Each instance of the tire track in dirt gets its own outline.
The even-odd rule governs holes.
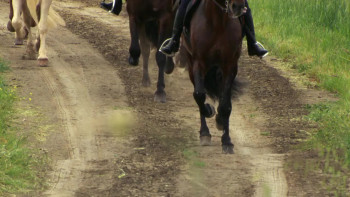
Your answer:
[[[59,33],[51,36],[51,38],[57,38],[50,43],[52,58],[49,69],[42,70],[42,73],[55,95],[59,109],[62,113],[62,117],[63,121],[67,127],[66,131],[68,135],[70,150],[70,159],[57,161],[53,178],[54,186],[44,195],[55,196],[72,196],[78,193],[83,194],[80,189],[88,186],[95,188],[95,192],[100,190],[105,191],[111,186],[110,182],[113,178],[112,166],[114,165],[116,154],[122,155],[127,153],[126,147],[120,147],[122,140],[116,138],[108,124],[108,120],[113,116],[115,104],[121,108],[127,107],[125,94],[115,71],[101,56],[84,41],[76,37],[66,30],[62,29]],[[95,177],[93,180],[89,180],[89,176],[94,176],[98,174],[99,178]],[[114,97],[118,97],[118,101],[113,103]],[[102,90],[108,90],[104,94]],[[98,65],[99,69],[95,69]]]
[[[48,136],[46,146],[53,161],[53,171],[48,178],[49,190],[41,194],[37,193],[33,196],[108,196],[110,191],[113,186],[115,177],[119,175],[117,160],[129,154],[128,143],[125,138],[127,130],[126,125],[115,125],[115,118],[125,115],[130,116],[133,109],[127,106],[124,87],[115,69],[87,42],[79,38],[64,28],[59,28],[49,33],[48,40],[50,59],[50,66],[46,68],[38,68],[35,61],[21,60],[20,56],[24,54],[25,46],[20,46],[10,50],[5,48],[13,43],[13,34],[7,33],[5,25],[8,21],[5,10],[1,16],[1,55],[10,61],[12,65],[16,65],[14,72],[24,89],[34,92],[32,98],[38,108],[42,108],[42,113],[49,117],[56,117],[54,123],[58,129]],[[8,4],[0,2],[1,10],[8,8]],[[57,135],[65,136],[65,140],[61,140]]]

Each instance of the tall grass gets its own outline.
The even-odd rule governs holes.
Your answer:
[[[16,100],[16,92],[14,87],[10,87],[6,85],[2,77],[2,72],[8,69],[6,63],[0,59],[0,196],[3,196],[9,193],[19,193],[31,190],[37,187],[37,175],[34,168],[37,162],[33,160],[31,153],[23,144],[24,141],[22,137],[18,135],[13,127],[13,123],[12,121],[15,113],[14,106]]]
[[[336,160],[342,166],[350,167],[350,0],[253,0],[249,2],[252,9],[257,33],[258,40],[262,41],[272,53],[289,61],[302,73],[306,74],[320,86],[338,95],[340,99],[334,103],[326,103],[313,106],[310,107],[311,112],[307,119],[317,122],[320,126],[320,130],[316,132],[310,140],[311,147],[318,150],[322,156],[328,155],[326,158]],[[326,152],[332,152],[332,154],[322,154]]]
[[[342,98],[350,99],[350,78],[349,74],[350,56],[350,1],[344,0],[312,0],[308,1],[302,0],[254,0],[249,3],[252,8],[256,26],[258,38],[268,44],[270,50],[274,53],[295,62],[299,70],[308,74],[318,80],[322,86],[331,91],[339,94]]]

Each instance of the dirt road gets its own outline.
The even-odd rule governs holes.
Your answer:
[[[150,62],[152,86],[148,88],[141,87],[141,67],[130,67],[127,63],[129,39],[128,21],[125,9],[120,16],[115,16],[99,8],[98,1],[55,1],[54,6],[66,21],[68,27],[61,27],[49,33],[48,40],[50,65],[46,68],[38,68],[35,61],[21,60],[25,47],[13,47],[13,35],[6,30],[8,4],[3,0],[1,4],[0,55],[11,62],[13,83],[22,87],[21,94],[31,92],[33,97],[31,105],[42,112],[51,126],[46,132],[45,139],[40,145],[46,149],[52,161],[52,170],[48,175],[48,190],[32,194],[44,196],[277,196],[294,196],[303,183],[297,183],[292,175],[286,176],[284,168],[285,154],[302,134],[302,130],[309,127],[302,122],[300,117],[306,113],[303,104],[317,101],[321,97],[318,92],[305,90],[291,81],[292,77],[286,72],[276,70],[272,65],[277,64],[270,60],[264,61],[247,57],[245,51],[241,60],[238,80],[245,85],[240,96],[234,100],[230,124],[235,151],[234,155],[221,154],[221,133],[215,129],[214,119],[207,120],[213,136],[213,145],[205,148],[198,145],[199,115],[197,106],[192,97],[193,88],[188,78],[187,72],[180,68],[176,68],[173,74],[166,76],[167,104],[153,103],[157,70],[154,59]]]

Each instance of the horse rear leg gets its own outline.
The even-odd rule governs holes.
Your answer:
[[[231,99],[232,89],[232,85],[237,72],[236,70],[235,72],[226,78],[225,82],[224,91],[220,97],[218,109],[218,113],[216,117],[216,121],[217,127],[219,130],[223,130],[223,133],[221,141],[222,141],[222,147],[223,153],[234,154],[233,150],[234,146],[229,135],[229,118],[231,113],[232,107]]]
[[[157,89],[154,96],[154,101],[159,102],[165,103],[166,101],[166,94],[164,90],[165,88],[164,70],[166,61],[166,56],[157,50],[156,55],[156,60],[158,67],[158,74]]]
[[[15,30],[13,26],[12,25],[13,13],[13,9],[12,0],[10,0],[9,3],[10,6],[9,19],[7,26],[7,29],[11,32],[15,32]]]
[[[168,15],[164,17],[163,18],[161,21],[161,30],[159,38],[159,42],[158,44],[157,51],[159,51],[159,49],[163,43],[167,38],[171,37],[172,25],[172,15]],[[172,57],[166,57],[165,70],[163,71],[167,74],[171,74],[173,72],[174,68],[174,62]]]
[[[148,69],[148,65],[150,53],[150,43],[148,40],[144,31],[142,31],[140,35],[140,43],[143,60],[143,72],[142,85],[146,87],[149,87],[151,82],[150,81],[149,73]]]
[[[167,74],[171,74],[173,72],[174,68],[174,62],[172,57],[166,57],[166,60],[165,71],[163,71]]]
[[[200,134],[200,141],[201,145],[210,145],[211,143],[211,135],[208,127],[205,118],[210,118],[214,116],[215,114],[215,109],[212,105],[208,104],[205,103],[206,99],[206,94],[204,86],[204,77],[202,73],[200,64],[197,60],[197,62],[193,62],[195,63],[190,71],[191,78],[194,85],[194,91],[193,96],[196,102],[199,107],[201,123]]]
[[[158,76],[157,89],[155,93],[154,101],[159,102],[166,102],[166,94],[164,90],[165,89],[164,74],[165,70],[165,66],[168,64],[173,64],[172,60],[167,61],[167,60],[166,56],[162,53],[158,51],[162,43],[166,38],[170,36],[170,30],[172,25],[171,22],[171,16],[172,15],[168,14],[160,17],[159,23],[159,27],[158,36],[159,34],[157,46],[156,59],[158,67]]]
[[[13,27],[16,33],[15,34],[15,45],[23,45],[23,41],[27,35],[27,30],[23,23],[22,16],[21,18],[21,13],[23,9],[26,2],[23,0],[15,0],[12,2],[13,10],[12,27]]]
[[[139,43],[139,37],[138,32],[140,28],[138,26],[136,22],[136,20],[134,16],[130,16],[129,19],[129,24],[131,39],[131,44],[129,49],[129,53],[130,55],[128,60],[130,65],[136,66],[139,62],[139,58],[141,53],[141,51]]]
[[[27,28],[28,33],[28,37],[27,44],[26,53],[24,57],[25,59],[34,60],[36,59],[36,52],[34,48],[34,41],[31,30],[32,22],[32,17],[29,10],[27,6],[25,4],[22,15],[23,17],[24,22]]]

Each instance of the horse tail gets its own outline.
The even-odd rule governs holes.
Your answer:
[[[214,67],[213,65],[207,73],[204,80],[204,85],[208,95],[212,98],[215,99],[219,98],[220,94],[221,85],[223,81],[223,74],[222,70],[219,66],[215,65]]]
[[[147,37],[151,42],[154,46],[157,46],[158,40],[158,29],[159,25],[157,21],[150,21],[145,23],[145,32]]]
[[[38,24],[38,18],[36,10],[36,7],[39,2],[39,0],[27,0],[26,3],[27,1],[27,6],[32,17],[36,24]]]
[[[62,26],[66,26],[66,24],[64,20],[55,10],[50,7],[49,11],[48,22],[48,23],[52,25],[52,24],[56,24],[56,26],[58,25]]]
[[[55,11],[50,7],[49,10],[48,19],[47,24],[48,22],[48,28],[56,28],[58,25],[65,26],[66,24],[63,18]],[[27,6],[32,17],[36,24],[39,24],[39,18],[37,10],[37,5],[39,4],[39,0],[27,0]]]

